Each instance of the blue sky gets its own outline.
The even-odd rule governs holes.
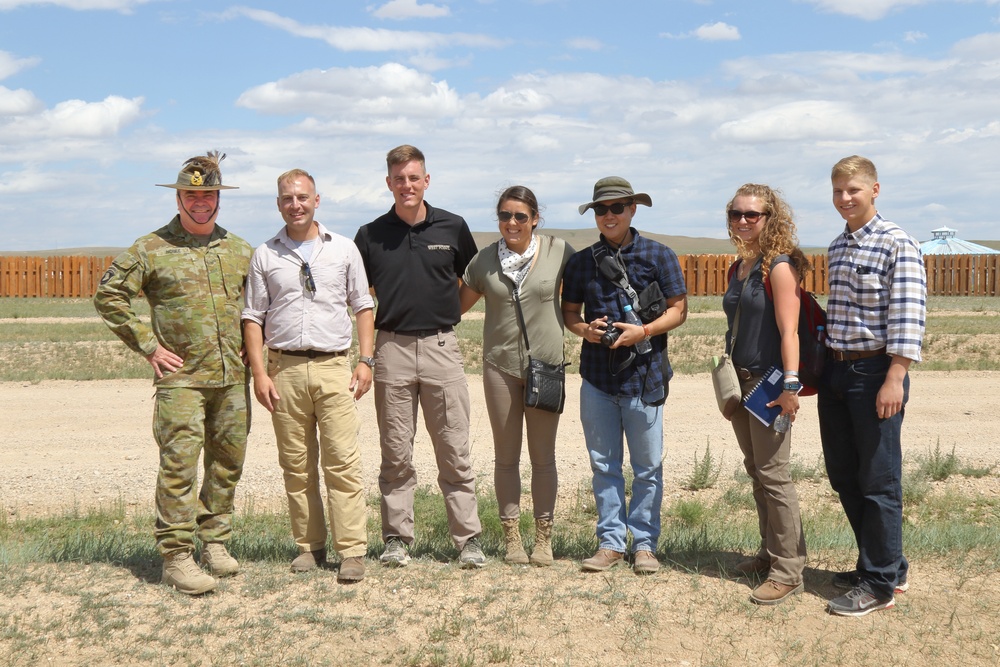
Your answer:
[[[830,203],[829,169],[838,158],[857,153],[873,158],[881,174],[880,211],[923,241],[945,224],[967,239],[997,239],[995,207],[1000,155],[1000,0],[656,0],[615,3],[569,0],[374,0],[370,2],[193,2],[186,0],[0,0],[0,251],[122,245],[166,223],[176,210],[172,191],[152,185],[173,181],[183,160],[212,148],[227,153],[223,179],[241,189],[224,193],[219,223],[257,245],[282,225],[274,203],[277,174],[296,166],[315,174],[321,196],[320,221],[351,238],[358,227],[389,209],[393,200],[385,185],[385,152],[408,142],[425,150],[432,182],[427,201],[465,216],[473,230],[495,230],[494,197],[506,185],[522,183],[537,192],[549,228],[593,227],[575,208],[589,199],[595,179],[621,174],[653,197],[653,209],[640,208],[633,224],[642,231],[725,238],[723,206],[742,182],[764,182],[781,189],[797,214],[801,242],[825,246],[843,225]]]

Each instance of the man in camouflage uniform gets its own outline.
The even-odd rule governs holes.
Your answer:
[[[115,260],[103,277],[94,298],[95,307],[107,325],[129,348],[143,355],[154,369],[156,391],[153,430],[161,455],[156,490],[156,523],[154,532],[163,561],[162,582],[192,596],[213,590],[217,582],[193,560],[195,534],[203,544],[201,563],[216,577],[235,574],[240,566],[223,545],[230,537],[235,486],[241,477],[249,425],[247,371],[241,357],[242,338],[240,324],[244,288],[253,249],[247,242],[216,225],[221,189],[234,189],[223,185],[218,162],[226,156],[214,152],[187,160],[174,183],[161,186],[176,189],[178,213],[165,227],[140,238]],[[141,292],[148,299],[151,312],[151,326],[140,320],[131,305]],[[200,451],[204,450],[204,477],[199,496],[195,496]]]

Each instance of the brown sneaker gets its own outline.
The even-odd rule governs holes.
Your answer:
[[[294,573],[302,573],[307,572],[323,565],[326,561],[326,548],[302,553],[293,560],[291,564],[291,571]]]
[[[598,549],[594,556],[583,561],[580,568],[584,571],[597,572],[605,571],[623,561],[625,554],[607,549]]]
[[[770,570],[770,563],[759,558],[755,557],[741,562],[734,567],[734,571],[744,576],[749,576],[753,575],[766,576]]]
[[[166,557],[163,564],[161,580],[164,585],[170,586],[182,593],[189,595],[200,595],[214,590],[216,586],[216,580],[201,569],[195,561],[191,552],[184,552]]]
[[[200,562],[203,567],[207,568],[214,577],[221,577],[235,575],[239,570],[239,564],[237,560],[230,555],[223,543],[219,542],[210,542],[203,545]]]
[[[782,602],[791,595],[799,594],[803,591],[804,587],[803,583],[799,583],[796,587],[779,583],[771,579],[767,580],[751,592],[750,600],[760,605],[776,605]]]
[[[365,575],[365,566],[364,557],[360,556],[343,558],[340,564],[337,578],[339,582],[357,582],[363,580]]]
[[[654,554],[650,551],[646,550],[635,551],[634,557],[633,572],[638,575],[652,575],[659,571],[660,565]]]

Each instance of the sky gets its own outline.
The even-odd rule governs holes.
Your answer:
[[[393,199],[385,184],[385,152],[405,142],[423,149],[431,179],[426,201],[464,216],[473,231],[496,231],[495,198],[508,185],[523,184],[536,192],[548,228],[592,228],[593,215],[579,216],[577,206],[590,200],[596,179],[620,175],[654,200],[651,210],[640,206],[632,225],[644,232],[725,239],[724,207],[738,186],[751,181],[778,187],[793,208],[802,245],[825,247],[844,225],[831,203],[830,167],[841,158],[856,153],[873,159],[880,173],[879,211],[922,241],[945,224],[967,240],[995,239],[1000,149],[1000,0],[643,0],[615,2],[583,0],[401,0],[228,3],[224,0],[0,0],[0,251],[122,246],[167,223],[177,211],[173,191],[153,184],[174,182],[183,160],[211,149],[224,151],[223,182],[241,188],[223,192],[218,223],[258,246],[282,225],[275,203],[277,175],[296,166],[314,174],[322,201],[316,218],[333,231],[353,238],[357,228],[390,209]]]

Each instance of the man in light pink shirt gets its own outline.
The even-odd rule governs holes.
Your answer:
[[[313,216],[320,202],[312,175],[296,168],[278,177],[278,207],[286,227],[254,251],[246,292],[246,305],[242,313],[245,340],[258,401],[271,412],[288,501],[293,536],[301,554],[291,562],[292,572],[305,572],[325,564],[327,535],[318,469],[323,469],[333,548],[340,555],[339,582],[356,582],[364,578],[367,536],[360,453],[357,440],[359,420],[355,403],[371,388],[374,344],[374,305],[360,252],[351,240],[326,230]],[[351,368],[352,323],[348,308],[354,313],[357,326],[360,357],[357,367]],[[265,367],[263,347],[270,348]]]

